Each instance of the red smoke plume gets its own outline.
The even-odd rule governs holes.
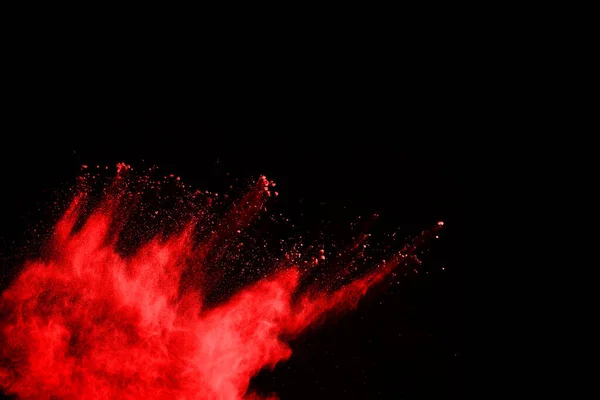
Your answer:
[[[373,271],[335,291],[298,290],[302,275],[293,260],[272,274],[245,287],[228,299],[214,306],[204,305],[205,292],[184,283],[183,276],[199,277],[208,251],[219,251],[218,246],[226,246],[223,238],[233,235],[249,224],[264,207],[271,185],[264,177],[237,203],[215,228],[198,241],[196,226],[201,219],[194,219],[182,225],[178,232],[167,237],[158,236],[126,256],[117,250],[117,244],[121,239],[119,225],[124,205],[132,193],[119,183],[128,167],[119,163],[119,174],[112,189],[90,215],[83,212],[89,204],[85,190],[80,191],[56,225],[44,256],[25,265],[21,273],[2,295],[0,306],[0,389],[23,398],[148,399],[239,399],[256,395],[247,393],[249,382],[262,368],[271,367],[289,358],[292,352],[286,341],[303,331],[327,311],[351,309],[370,287],[378,283],[412,253],[424,238],[441,228],[441,222]]]

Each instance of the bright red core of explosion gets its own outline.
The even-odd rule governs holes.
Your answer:
[[[263,177],[239,200],[231,204],[229,213],[199,238],[196,228],[204,219],[191,216],[188,221],[178,221],[179,231],[167,236],[159,235],[143,244],[130,243],[135,250],[126,255],[116,249],[123,239],[120,228],[135,193],[127,186],[129,167],[119,163],[117,175],[101,201],[90,211],[89,190],[79,188],[67,210],[56,224],[43,257],[26,263],[20,274],[2,295],[0,306],[0,389],[23,398],[102,399],[235,399],[258,397],[248,392],[249,380],[265,367],[272,367],[290,357],[292,352],[286,341],[302,332],[327,312],[351,309],[370,287],[381,281],[414,252],[425,237],[436,233],[443,223],[438,224],[376,268],[337,290],[299,290],[302,274],[298,256],[287,257],[283,265],[266,277],[252,282],[224,301],[214,306],[204,305],[205,294],[199,286],[186,284],[190,277],[206,282],[201,276],[209,253],[224,245],[223,238],[234,236],[250,224],[264,208],[272,183]],[[206,208],[198,214],[209,213],[210,196],[206,195]]]

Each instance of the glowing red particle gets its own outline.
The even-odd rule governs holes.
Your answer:
[[[130,169],[130,166],[124,163],[118,163],[117,166],[117,173],[121,173],[124,170]]]
[[[443,221],[439,221],[437,224],[437,225],[442,226],[444,225],[444,222]]]

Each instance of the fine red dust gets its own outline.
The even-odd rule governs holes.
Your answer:
[[[204,257],[211,246],[226,246],[223,237],[239,234],[263,210],[273,184],[264,177],[233,205],[222,222],[198,240],[197,233],[202,217],[180,222],[178,231],[167,236],[159,235],[143,244],[129,243],[136,250],[126,255],[117,250],[119,240],[123,240],[118,225],[131,192],[122,183],[130,167],[120,163],[113,188],[91,212],[83,213],[89,203],[87,192],[81,189],[55,226],[44,257],[27,263],[18,277],[2,295],[0,306],[0,388],[21,398],[100,399],[229,399],[256,398],[256,394],[248,392],[249,381],[263,368],[271,368],[293,355],[288,341],[317,322],[328,312],[352,309],[369,288],[380,282],[412,254],[422,242],[441,228],[441,222],[366,274],[333,291],[313,286],[300,290],[303,271],[293,257],[285,258],[290,262],[263,278],[252,282],[224,301],[210,306],[205,304],[206,294],[196,285],[183,285],[183,276],[201,277]]]

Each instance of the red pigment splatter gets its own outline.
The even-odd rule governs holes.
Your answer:
[[[290,357],[292,352],[286,341],[296,336],[328,312],[352,309],[369,288],[381,281],[414,252],[426,237],[437,232],[443,223],[426,232],[371,272],[335,291],[314,288],[298,293],[302,274],[290,256],[290,264],[240,290],[228,299],[214,306],[204,306],[205,292],[183,284],[184,273],[200,269],[208,249],[224,245],[223,238],[244,229],[263,208],[272,185],[262,176],[256,185],[231,209],[222,222],[202,240],[194,240],[195,219],[181,225],[179,232],[166,238],[160,236],[141,246],[131,255],[124,256],[116,250],[120,230],[114,229],[125,197],[132,195],[125,188],[114,191],[88,216],[83,211],[88,203],[85,190],[78,194],[57,224],[46,255],[41,259],[27,263],[19,276],[2,295],[0,307],[1,316],[0,388],[24,398],[147,399],[227,399],[256,398],[256,394],[247,393],[250,379],[263,368],[272,367]],[[117,181],[129,167],[119,163]],[[80,229],[76,223],[84,219]]]

